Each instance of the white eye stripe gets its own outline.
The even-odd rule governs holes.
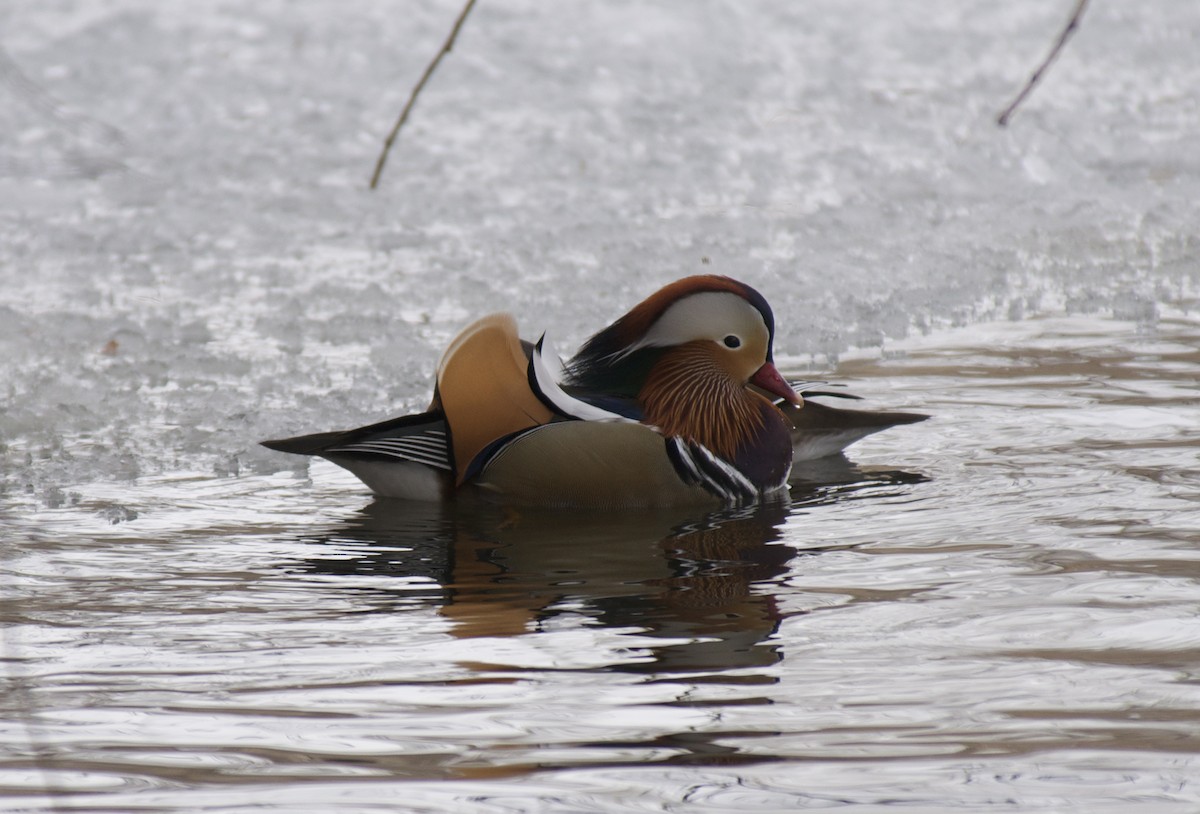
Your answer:
[[[770,332],[760,311],[743,298],[730,292],[700,292],[683,298],[667,308],[641,339],[624,349],[617,358],[622,358],[637,350],[648,347],[669,347],[704,338],[722,344],[727,335],[737,336],[740,345],[760,336],[764,346],[770,341]]]

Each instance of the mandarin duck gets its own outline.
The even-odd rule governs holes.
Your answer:
[[[797,441],[835,450],[881,428],[925,418],[916,414],[870,413],[823,407],[806,440],[794,438],[804,402],[773,365],[774,318],[768,303],[756,289],[725,276],[701,275],[670,283],[588,340],[557,374],[549,361],[544,335],[536,344],[522,341],[510,314],[489,315],[468,326],[449,345],[437,367],[433,399],[427,411],[355,429],[261,442],[272,450],[323,457],[353,473],[380,496],[422,500],[478,496],[506,503],[586,507],[643,507],[750,502],[785,491]],[[849,423],[829,420],[829,411],[852,415]]]

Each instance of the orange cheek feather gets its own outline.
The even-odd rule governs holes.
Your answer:
[[[762,428],[763,419],[759,406],[767,403],[762,397],[752,393],[728,371],[726,358],[706,340],[681,345],[665,355],[653,369],[639,395],[645,414],[645,420],[669,436],[677,435],[700,443],[729,460]]]

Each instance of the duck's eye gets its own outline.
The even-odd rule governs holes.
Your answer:
[[[727,335],[723,340],[723,344],[730,349],[735,349],[741,346],[741,341],[739,337],[735,335]]]

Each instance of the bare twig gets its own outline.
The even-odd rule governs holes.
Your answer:
[[[427,67],[414,88],[386,140],[375,166],[370,183],[370,189],[376,189],[390,150],[401,128],[407,120],[419,94],[444,56],[451,51],[461,28],[477,0],[467,0],[444,44]]]
[[[14,708],[14,722],[23,729],[30,754],[29,764],[40,780],[41,791],[49,803],[52,814],[62,814],[67,811],[62,796],[51,775],[57,755],[53,746],[41,738],[42,720],[31,691],[31,682],[23,672],[23,663],[31,660],[22,650],[18,641],[20,623],[28,618],[22,615],[20,600],[5,596],[0,599],[0,659],[7,665],[5,679],[8,686],[7,692]]]
[[[46,117],[73,130],[83,138],[89,141],[124,147],[126,140],[121,130],[105,123],[66,109],[48,93],[25,74],[4,48],[0,45],[0,86],[8,85],[33,108]]]
[[[997,124],[1002,127],[1006,126],[1010,118],[1017,108],[1032,91],[1058,56],[1079,25],[1080,20],[1090,0],[1077,0],[1075,8],[1071,16],[1048,55],[1032,75],[1022,90],[997,118]]]

